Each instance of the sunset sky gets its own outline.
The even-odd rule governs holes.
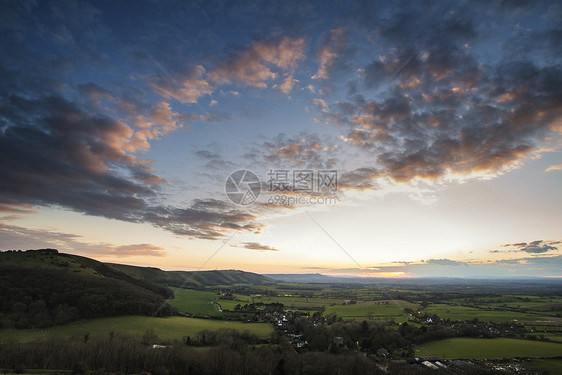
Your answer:
[[[49,248],[111,262],[153,266],[168,270],[235,269],[265,273],[316,273],[359,276],[562,277],[562,4],[558,1],[356,1],[177,1],[38,1],[0,1],[0,250]],[[229,175],[238,170],[251,170],[260,179],[261,193],[255,202],[242,205],[231,202],[224,189]],[[309,171],[315,180],[310,191],[272,191],[278,176]],[[337,190],[317,190],[319,173],[337,173]],[[297,204],[281,204],[278,193],[301,201]]]

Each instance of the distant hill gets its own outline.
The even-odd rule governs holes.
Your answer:
[[[275,280],[284,282],[303,283],[339,283],[364,284],[368,284],[373,281],[367,278],[355,277],[338,277],[325,275],[317,273],[312,274],[266,274],[262,275]]]
[[[105,264],[89,258],[61,253],[53,249],[0,252],[0,327],[13,327],[20,328],[43,327],[70,322],[78,319],[132,314],[139,315],[170,315],[173,309],[164,301],[173,295],[172,291],[165,287],[137,277]]]
[[[229,285],[240,284],[256,284],[260,285],[269,284],[275,284],[276,281],[265,276],[254,273],[236,270],[193,271],[164,271],[158,268],[150,267],[141,267],[121,264],[107,263],[108,266],[135,276],[140,279],[154,283],[177,287],[190,288],[199,288],[209,286]]]

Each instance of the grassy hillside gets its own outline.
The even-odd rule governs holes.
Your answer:
[[[169,315],[173,309],[163,300],[173,295],[170,290],[162,286],[140,279],[92,259],[60,253],[51,249],[44,250],[0,252],[0,327],[12,327],[21,328],[44,327],[66,323],[77,319],[133,314],[147,315],[156,314]]]
[[[151,267],[140,267],[120,264],[106,263],[111,267],[133,275],[143,280],[155,283],[184,288],[198,288],[208,286],[230,285],[237,284],[275,284],[275,281],[267,277],[257,274],[243,271],[233,270],[203,271],[164,271],[160,269]]]
[[[242,332],[247,331],[261,338],[268,338],[274,330],[270,323],[244,323],[236,321],[229,321],[180,317],[171,317],[121,316],[115,317],[83,320],[45,329],[28,329],[24,330],[10,329],[0,329],[0,344],[4,342],[38,342],[61,338],[83,338],[87,333],[89,338],[102,337],[108,337],[111,333],[123,335],[142,335],[151,328],[160,340],[167,341],[180,340],[185,336],[191,336],[203,330],[214,330],[222,328],[232,328]]]

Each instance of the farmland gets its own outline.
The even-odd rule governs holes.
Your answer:
[[[217,308],[213,305],[212,301],[216,299],[219,295],[215,292],[209,291],[175,288],[171,288],[175,294],[174,298],[167,301],[171,306],[177,308],[179,312],[194,314],[213,315],[213,316],[218,314]]]
[[[273,331],[271,325],[263,323],[246,324],[238,321],[227,321],[178,317],[157,318],[140,316],[124,316],[81,321],[59,326],[42,329],[28,329],[24,330],[12,329],[0,329],[0,342],[7,342],[12,341],[23,342],[48,341],[55,338],[61,339],[83,338],[86,333],[90,338],[99,337],[106,337],[111,333],[122,335],[140,336],[151,328],[161,341],[181,340],[185,336],[189,336],[203,330],[216,330],[222,328],[230,328],[242,331],[247,331],[262,338],[267,338]]]
[[[437,356],[441,358],[448,359],[462,358],[467,359],[487,359],[500,358],[523,357],[554,357],[562,355],[562,344],[506,338],[483,339],[475,338],[450,338],[452,339],[441,340],[430,342],[417,347],[415,352],[417,357],[428,356]]]
[[[107,265],[88,258],[65,255],[50,249],[39,251],[5,253],[4,276],[9,272],[15,275],[3,288],[0,321],[0,363],[11,366],[1,355],[12,356],[12,347],[17,347],[23,362],[42,369],[44,356],[52,356],[54,369],[70,369],[80,358],[95,363],[99,350],[127,351],[142,364],[148,355],[156,363],[165,363],[166,359],[152,350],[155,344],[175,347],[169,353],[187,363],[198,358],[205,364],[217,349],[225,355],[243,358],[251,351],[256,358],[261,358],[258,348],[280,361],[288,352],[304,361],[312,355],[327,355],[318,364],[332,360],[339,363],[334,353],[351,356],[365,363],[366,368],[373,369],[372,362],[409,363],[414,358],[432,356],[475,363],[482,369],[493,368],[498,358],[507,358],[510,366],[518,366],[514,357],[536,358],[526,364],[532,369],[557,373],[560,366],[559,356],[562,350],[561,286],[558,282],[497,280],[382,280],[376,283],[304,283],[281,281],[242,271],[211,271],[199,274],[122,265]],[[129,361],[125,358],[115,370],[128,372]],[[114,366],[117,354],[110,354],[106,366]],[[138,365],[145,371],[154,368]],[[454,368],[453,360],[446,365]]]

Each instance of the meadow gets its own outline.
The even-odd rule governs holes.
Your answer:
[[[382,300],[378,301],[373,301],[359,302],[352,304],[343,304],[330,306],[326,307],[325,314],[335,314],[339,317],[350,320],[382,320],[389,321],[393,320],[397,322],[403,322],[408,320],[408,314],[404,312],[404,308],[409,308],[414,309],[418,307],[418,304],[413,303],[401,300]]]
[[[417,357],[428,356],[437,356],[444,359],[491,359],[498,358],[531,357],[537,358],[548,357],[556,357],[562,355],[562,343],[546,342],[507,338],[480,339],[478,338],[452,338],[442,340],[434,341],[421,345],[417,346],[415,352]]]
[[[68,324],[42,329],[0,329],[0,343],[13,341],[22,342],[48,341],[52,339],[67,338],[83,338],[86,333],[90,338],[110,335],[112,333],[122,335],[131,335],[142,336],[147,330],[152,329],[161,342],[170,342],[174,340],[181,340],[185,336],[192,336],[196,333],[203,330],[216,330],[222,328],[231,328],[241,331],[247,331],[262,338],[268,338],[273,331],[272,325],[265,323],[245,323],[237,321],[229,321],[180,317],[167,317],[163,318],[140,316],[122,316],[80,321]]]
[[[506,323],[514,321],[524,321],[545,320],[541,316],[531,313],[516,312],[507,310],[490,310],[482,308],[477,308],[459,305],[439,304],[428,304],[430,305],[422,311],[429,313],[429,315],[436,314],[442,319],[461,320],[469,320],[477,318],[481,321],[500,323]]]
[[[211,291],[198,290],[175,288],[169,288],[173,290],[175,297],[166,301],[180,312],[185,313],[207,315],[218,315],[218,311],[216,307],[212,302],[220,296],[220,295],[215,292]]]

